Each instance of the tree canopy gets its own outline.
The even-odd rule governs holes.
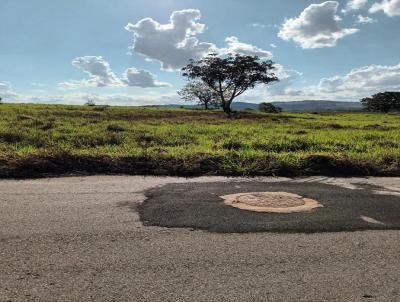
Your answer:
[[[189,102],[196,101],[200,105],[204,106],[206,110],[212,107],[220,107],[219,95],[213,90],[209,86],[202,82],[188,82],[178,93],[182,99]]]
[[[187,66],[182,69],[184,76],[191,80],[199,80],[206,84],[209,88],[218,94],[223,109],[227,114],[231,113],[231,105],[234,99],[242,94],[249,89],[253,88],[259,84],[266,84],[279,80],[272,71],[275,69],[274,64],[271,60],[263,61],[258,57],[238,54],[220,57],[215,54],[211,54],[204,58],[199,60],[192,60]]]
[[[400,110],[400,92],[383,92],[372,95],[371,97],[362,98],[361,102],[363,106],[364,110],[374,112],[382,112],[386,113],[392,110]]]

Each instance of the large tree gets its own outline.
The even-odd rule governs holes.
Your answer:
[[[182,69],[183,75],[190,80],[200,80],[219,95],[222,107],[225,112],[231,114],[231,105],[234,99],[242,94],[249,89],[253,88],[259,84],[266,84],[279,80],[273,72],[274,68],[274,63],[270,60],[262,61],[256,56],[250,56],[237,54],[220,57],[215,54],[211,54],[204,58],[199,60],[192,60],[187,66]]]
[[[218,107],[220,104],[219,99],[219,95],[207,85],[202,82],[188,82],[178,93],[182,99],[190,102],[197,101],[198,104],[202,106],[207,110],[211,107]]]
[[[372,95],[371,97],[362,98],[361,102],[363,106],[364,110],[374,112],[382,112],[386,113],[392,110],[400,110],[400,92],[383,92]]]

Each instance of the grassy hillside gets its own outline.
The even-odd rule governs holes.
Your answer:
[[[221,112],[209,112],[195,110],[119,107],[4,104],[0,106],[0,177],[32,177],[73,173],[116,173],[170,175],[192,175],[209,174],[232,175],[307,175],[314,174],[337,175],[400,175],[400,115],[367,114],[363,113],[326,113],[314,114],[300,113],[262,114],[243,112],[231,120]]]

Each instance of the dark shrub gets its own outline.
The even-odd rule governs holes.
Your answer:
[[[122,126],[115,124],[109,124],[107,127],[107,131],[114,132],[120,132],[125,131],[125,127],[124,129]]]
[[[10,144],[18,143],[23,141],[25,137],[24,136],[22,133],[14,132],[0,132],[0,142],[4,142]]]
[[[262,102],[264,103],[260,103],[258,106],[259,111],[269,113],[279,113],[283,110],[279,107],[275,106],[271,103]]]

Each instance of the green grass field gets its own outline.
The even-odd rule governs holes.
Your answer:
[[[195,176],[196,175],[310,175],[314,174],[333,175],[400,175],[400,115],[392,114],[341,113],[298,113],[264,114],[252,112],[242,112],[229,119],[222,112],[214,111],[120,107],[7,104],[1,104],[0,109],[0,177],[37,177],[49,175],[75,174],[112,173]]]

